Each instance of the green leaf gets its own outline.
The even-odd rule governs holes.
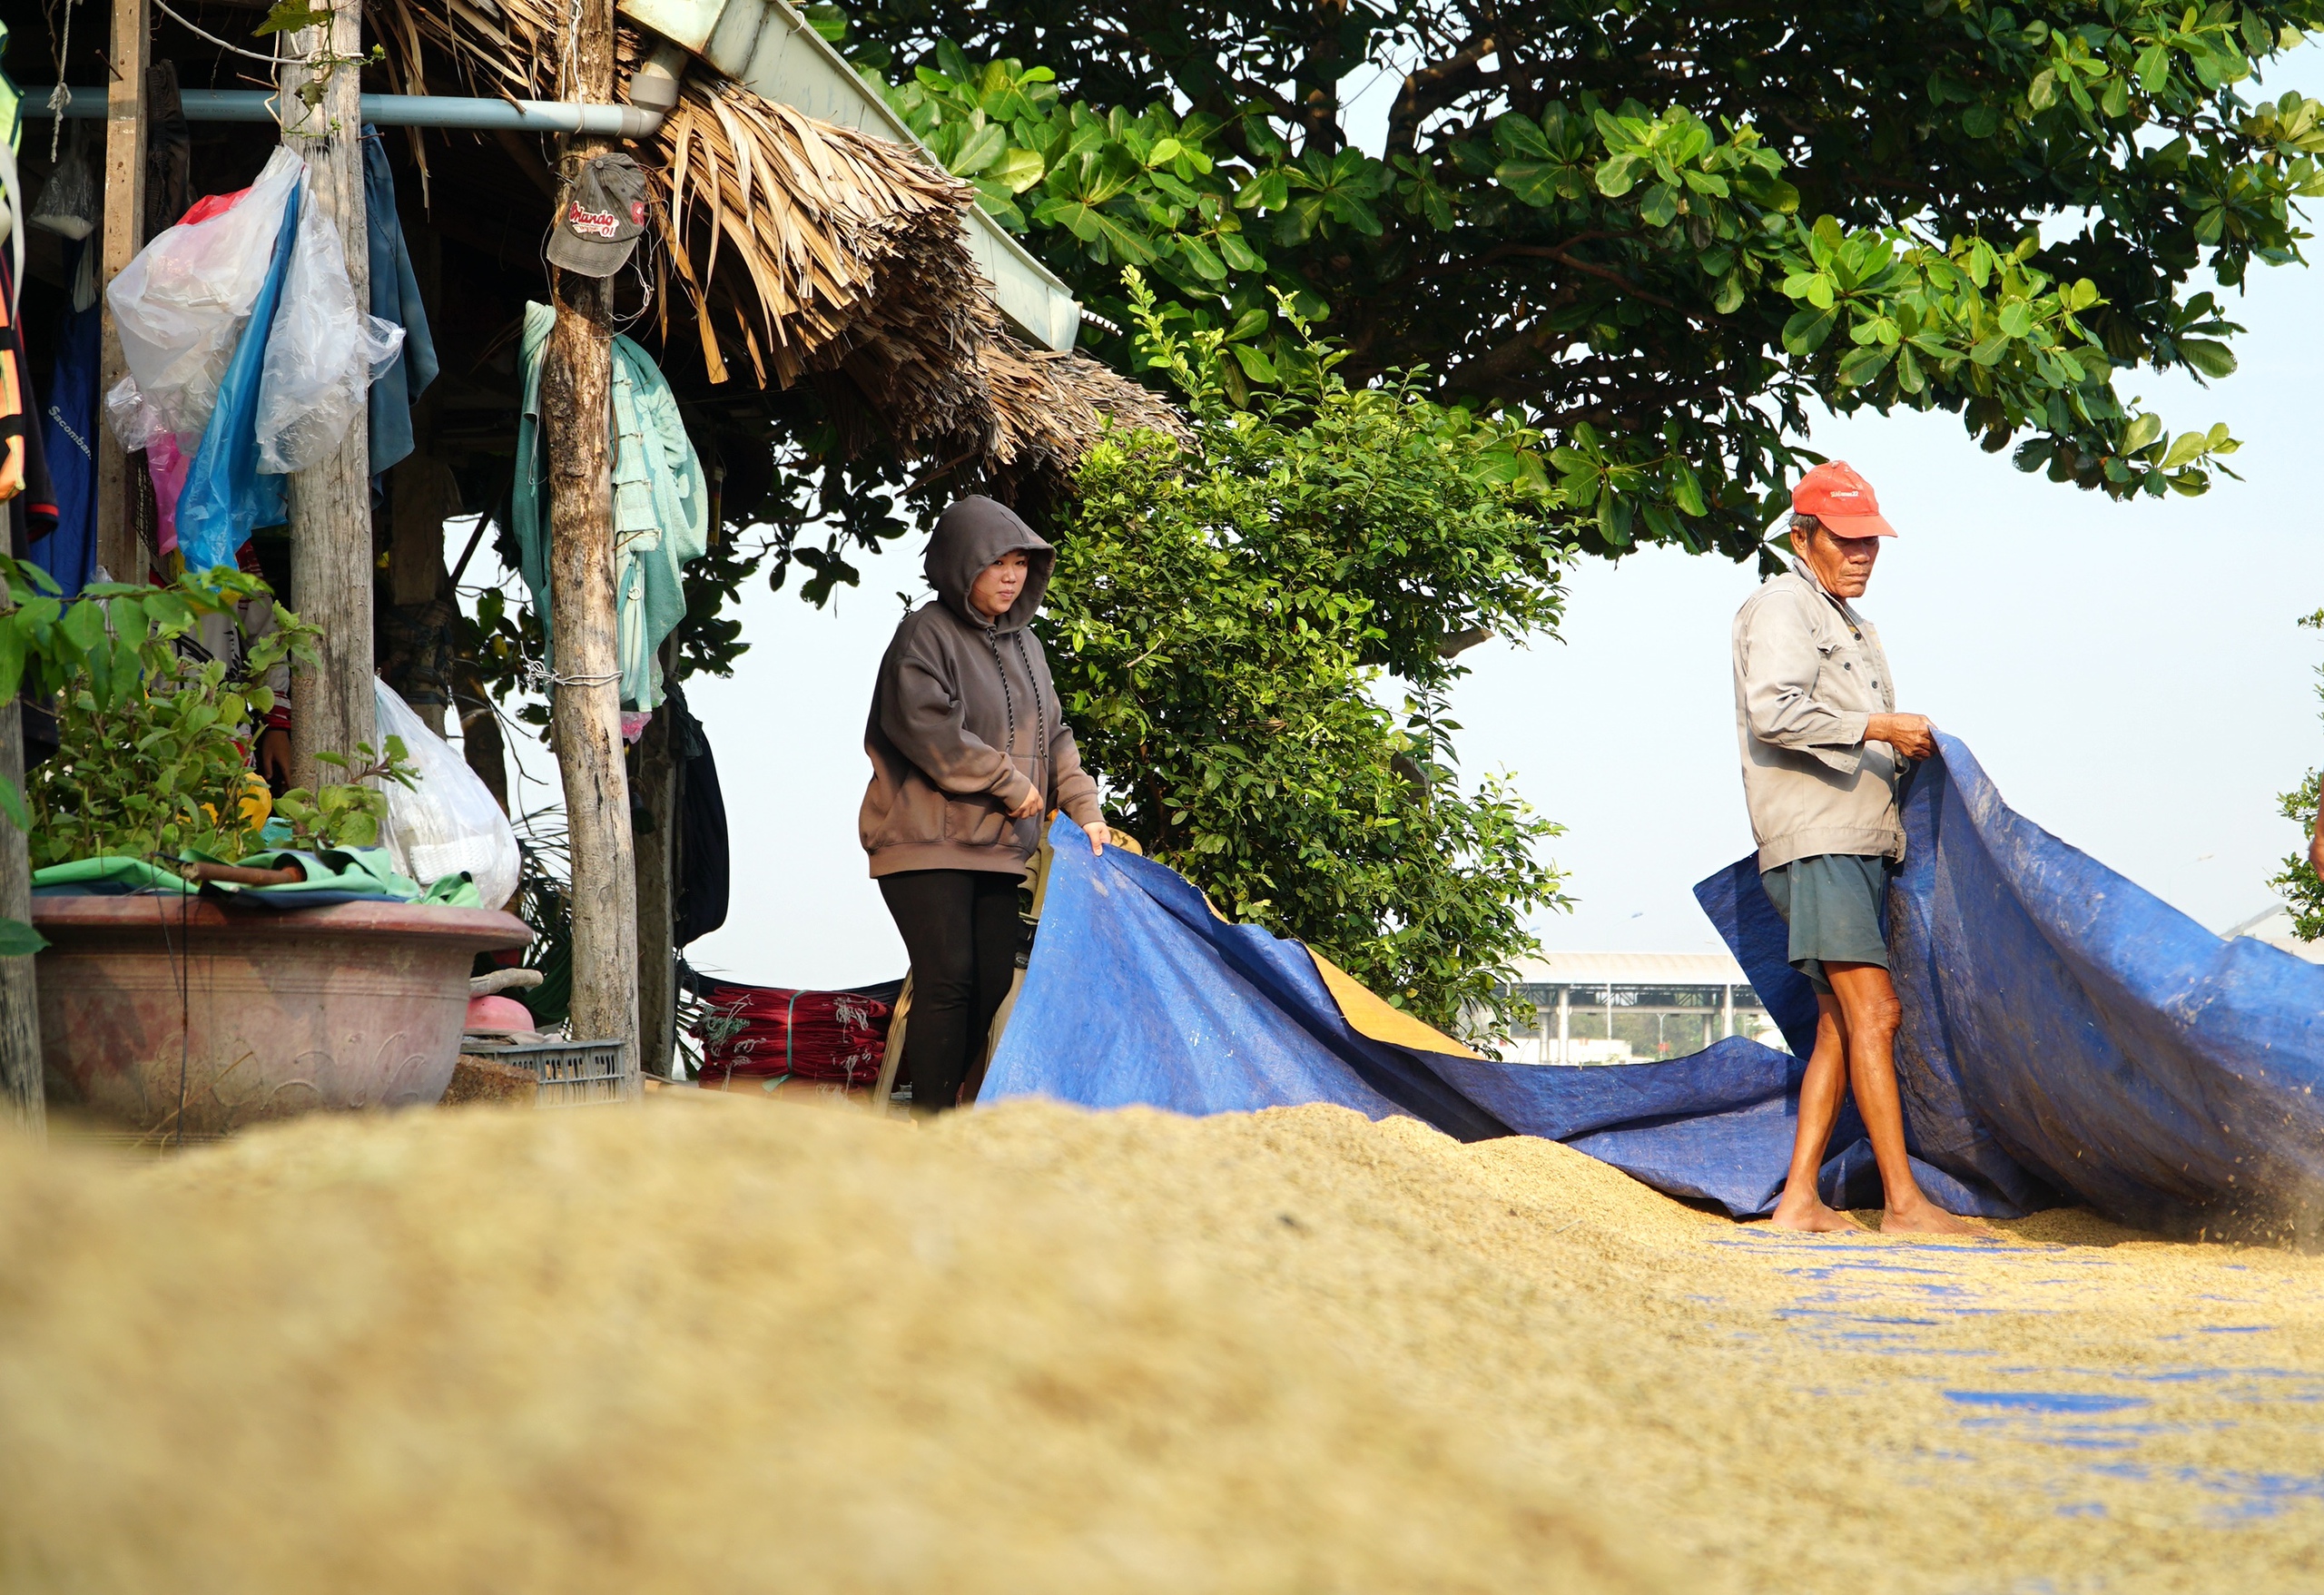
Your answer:
[[[60,628],[74,647],[84,653],[94,649],[105,635],[105,619],[103,607],[94,601],[82,599],[64,613]]]
[[[304,0],[278,0],[260,26],[253,30],[253,36],[303,31],[307,28],[328,25],[333,14],[329,7],[314,8]]]
[[[965,134],[958,150],[946,163],[947,169],[955,175],[966,177],[979,173],[1000,158],[1007,150],[1007,133],[1001,126],[989,123],[970,129]]]
[[[1548,162],[1552,156],[1551,147],[1541,125],[1523,113],[1511,113],[1497,119],[1492,126],[1493,141],[1507,156]]]
[[[1016,193],[1021,193],[1039,183],[1046,173],[1046,162],[1038,152],[1019,148],[1008,148],[998,162],[988,168],[983,175]]]
[[[1827,339],[1837,320],[1837,311],[1832,310],[1819,310],[1811,308],[1799,310],[1787,320],[1782,330],[1781,339],[1786,350],[1799,356],[1813,355]]]
[[[2057,89],[2054,71],[2045,70],[2034,77],[2028,89],[2028,103],[2037,112],[2048,109],[2055,103]]]
[[[2136,61],[2136,72],[2142,88],[2151,95],[2159,94],[2167,84],[2169,69],[2168,53],[2164,44],[2158,41],[2141,53]]]
[[[2159,468],[2168,471],[2183,466],[2201,456],[2207,449],[2208,440],[2205,433],[2191,431],[2181,434],[2172,443],[2159,464]]]
[[[0,958],[25,957],[39,952],[50,945],[33,926],[24,921],[7,918],[0,918]]]
[[[1997,325],[2004,335],[2012,340],[2024,340],[2033,328],[2033,310],[2026,301],[2020,300],[2007,302],[2003,307],[1997,319]]]
[[[2133,454],[2144,449],[2159,438],[2162,432],[2163,423],[2160,416],[2152,412],[2146,412],[2135,417],[2125,429],[2122,444],[2122,452]]]
[[[1645,163],[1638,157],[1624,155],[1601,162],[1596,170],[1595,183],[1600,192],[1608,198],[1620,198],[1628,194],[1635,184],[1639,173]]]
[[[1229,346],[1231,352],[1249,379],[1255,382],[1272,384],[1277,380],[1276,368],[1261,350],[1248,344],[1236,343]]]
[[[0,812],[20,831],[28,832],[32,828],[32,821],[25,805],[22,793],[15,783],[0,776]]]
[[[1137,266],[1150,262],[1156,252],[1147,239],[1127,226],[1120,219],[1081,202],[1054,199],[1044,202],[1036,212],[1036,219],[1066,228],[1084,243],[1094,245],[1108,252],[1098,258]]]
[[[2206,378],[2218,379],[2231,375],[2238,368],[2238,361],[2232,350],[2226,343],[2217,340],[2182,336],[2175,340],[2177,349],[2183,360]]]

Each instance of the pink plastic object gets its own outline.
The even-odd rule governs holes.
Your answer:
[[[465,1028],[468,1032],[497,1032],[528,1031],[537,1028],[529,1009],[515,999],[496,993],[469,998]]]
[[[52,945],[36,958],[41,1033],[50,1097],[158,1138],[222,1136],[258,1121],[311,1111],[430,1105],[444,1094],[456,1063],[468,1008],[468,975],[476,952],[524,946],[532,933],[520,920],[492,911],[362,902],[290,911],[225,908],[196,898],[93,897],[34,898],[32,922]]]

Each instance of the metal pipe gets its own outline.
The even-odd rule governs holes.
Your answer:
[[[647,138],[658,131],[667,110],[636,106],[426,95],[364,94],[360,100],[362,122],[375,125],[516,131],[540,133],[591,134],[634,139]],[[183,113],[190,122],[271,123],[278,122],[279,95],[257,90],[184,90],[180,94]],[[102,88],[74,88],[63,113],[69,119],[102,120],[106,114],[106,97]],[[25,89],[22,113],[27,117],[48,117],[50,87],[44,85]]]

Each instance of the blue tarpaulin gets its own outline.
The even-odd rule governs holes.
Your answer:
[[[2257,941],[2222,940],[2008,809],[1967,750],[1950,738],[1914,776],[1904,804],[1909,854],[1891,892],[1889,942],[1905,1016],[1896,1057],[1910,1150],[1925,1190],[1952,1211],[2004,1216],[2076,1199],[2125,1222],[2174,1230],[2318,1234],[2324,1215],[2324,970]],[[1093,860],[1078,828],[1060,818],[1040,930],[1024,986],[979,1100],[1037,1094],[1098,1108],[1140,1104],[1195,1114],[1329,1101],[1376,1117],[1409,1113],[1466,1140],[1514,1131],[1562,1140],[1660,1189],[1749,1216],[1771,1209],[1789,1157],[1801,1058],[1734,1038],[1677,1062],[1581,1068],[1504,1064],[1478,1057],[1390,1009],[1299,945],[1216,918],[1198,891],[1164,866],[1113,850]],[[1697,891],[1797,1055],[1813,1046],[1814,997],[1785,960],[1785,933],[1748,858],[1701,883]],[[1876,1205],[1877,1175],[1852,1108],[1844,1111],[1821,1177],[1827,1200]]]

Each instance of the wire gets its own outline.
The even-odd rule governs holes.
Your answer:
[[[283,61],[280,54],[261,54],[235,44],[206,31],[172,9],[165,0],[153,0],[153,4],[162,11],[188,30],[206,41],[231,53],[275,66],[282,64]]]

